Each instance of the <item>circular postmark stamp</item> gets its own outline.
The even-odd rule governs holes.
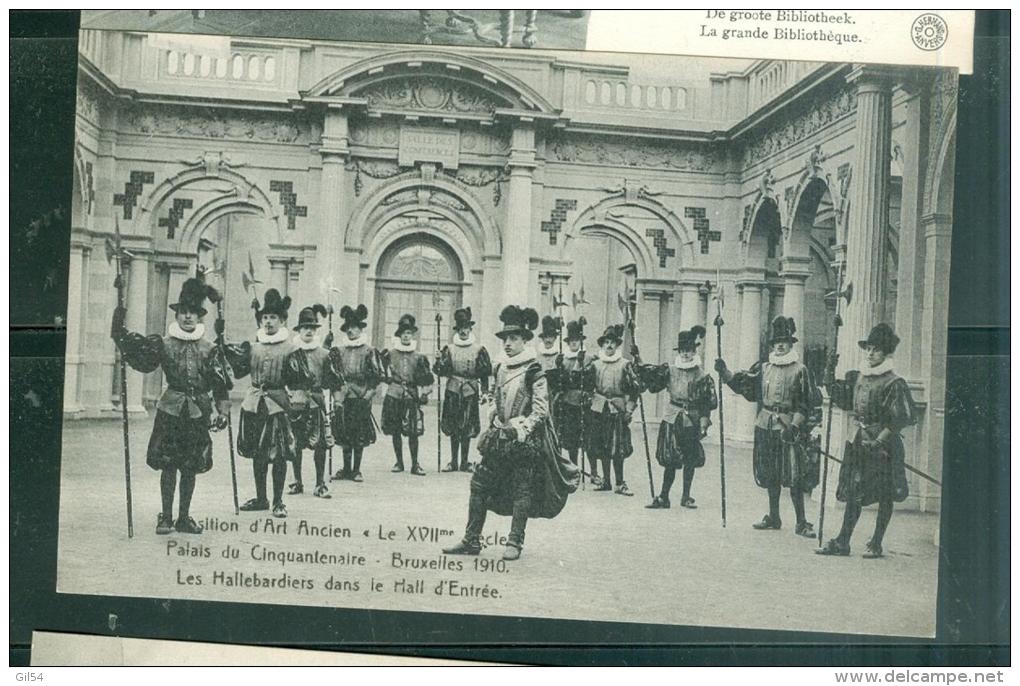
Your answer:
[[[932,13],[924,13],[915,19],[911,27],[911,37],[915,45],[922,50],[933,51],[942,47],[946,42],[948,34],[948,24],[940,15]]]

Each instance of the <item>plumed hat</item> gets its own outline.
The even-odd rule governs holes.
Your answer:
[[[706,334],[706,330],[704,326],[698,325],[694,325],[690,330],[696,340],[701,340],[705,338]]]
[[[697,346],[697,335],[695,329],[699,327],[695,327],[690,330],[680,331],[678,334],[676,347],[674,349],[679,352],[685,351],[692,352],[696,350]]]
[[[580,341],[585,340],[584,330],[583,327],[588,322],[582,317],[577,320],[568,322],[566,326],[567,331],[566,338],[567,342],[574,340]]]
[[[312,327],[317,328],[320,326],[318,316],[327,317],[327,310],[322,304],[316,304],[304,308],[300,311],[297,324],[295,328],[299,329],[303,327]]]
[[[259,318],[267,314],[275,314],[284,320],[287,316],[292,299],[288,296],[281,296],[278,290],[273,287],[266,291],[262,307],[258,313]]]
[[[602,335],[597,340],[598,345],[602,346],[605,341],[611,340],[615,341],[618,345],[622,344],[624,335],[624,326],[620,324],[608,326]]]
[[[410,314],[405,314],[400,317],[394,336],[399,337],[403,333],[408,331],[415,334],[418,330],[416,324],[416,320],[414,316]]]
[[[344,321],[340,327],[340,331],[346,331],[353,326],[364,330],[368,314],[367,307],[363,304],[359,304],[356,309],[348,306],[343,306],[340,311],[340,316]]]
[[[559,333],[559,326],[555,317],[548,315],[542,316],[541,325],[541,332],[539,335],[542,337],[558,337]]]
[[[171,303],[168,307],[176,313],[182,310],[193,312],[200,316],[204,316],[207,312],[204,306],[204,301],[208,298],[212,303],[220,300],[219,292],[214,288],[205,284],[202,278],[189,278],[183,283],[177,303]]]
[[[894,353],[900,341],[899,337],[895,334],[892,328],[886,323],[879,323],[870,330],[867,339],[858,341],[859,347],[863,349],[872,346],[883,351],[886,355],[890,355]]]
[[[798,341],[794,334],[796,333],[796,326],[794,320],[790,317],[778,316],[772,321],[769,339],[770,343],[782,341],[787,341],[794,343]]]
[[[512,334],[519,334],[526,340],[533,339],[534,331],[538,326],[538,314],[533,308],[524,308],[513,305],[509,305],[502,310],[499,317],[504,327],[494,335],[502,339]]]
[[[475,323],[472,319],[472,313],[470,307],[466,307],[455,310],[454,315],[454,320],[453,329],[458,330],[474,326]]]

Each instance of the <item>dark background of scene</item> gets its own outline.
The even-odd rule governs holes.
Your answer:
[[[956,178],[950,295],[943,506],[936,639],[930,641],[849,635],[334,609],[55,594],[64,347],[76,91],[78,11],[11,11],[10,16],[10,344],[11,348],[10,539],[10,665],[29,665],[32,629],[110,635],[109,614],[119,616],[115,635],[544,664],[823,665],[1009,665],[1010,591],[1009,410],[1009,11],[977,11],[974,74],[960,78]]]

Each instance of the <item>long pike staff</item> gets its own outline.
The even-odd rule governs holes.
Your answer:
[[[834,356],[838,350],[839,332],[843,324],[842,318],[840,314],[840,300],[845,299],[848,306],[851,302],[853,290],[852,284],[847,284],[844,289],[843,282],[845,271],[845,263],[840,265],[837,283],[837,290],[831,294],[835,296],[835,313],[833,319],[834,330],[833,347]],[[823,533],[827,488],[827,477],[829,460],[825,459],[823,464],[822,489],[820,504],[818,531],[819,546],[823,544]],[[833,403],[830,395],[827,413],[825,443],[824,454],[829,457],[831,446],[831,435],[833,411]],[[829,363],[826,372],[827,380],[834,380],[835,364]]]
[[[218,350],[218,362],[221,367],[221,373],[227,384],[228,392],[232,386],[230,374],[226,358],[224,305],[222,295],[217,292],[215,302],[217,309],[216,334],[216,343]],[[226,418],[226,426],[228,433],[228,439],[233,500],[235,516],[239,515],[239,506],[234,437],[232,425],[232,410],[228,410]],[[226,287],[224,269],[225,265],[216,264],[214,257],[214,267],[212,271],[220,273]]]
[[[579,465],[581,472],[581,478],[582,490],[585,490],[585,424],[585,420],[589,407],[584,401],[584,392],[583,381],[585,353],[584,348],[584,327],[587,322],[580,309],[582,304],[591,304],[585,299],[583,282],[580,288],[580,293],[572,293],[572,306],[577,316],[581,337],[580,342],[579,359],[582,363],[579,370],[582,380],[581,397],[582,399],[579,432],[581,438],[579,444]]]
[[[326,405],[324,427],[328,458],[328,472],[331,480],[333,472],[332,465],[333,449],[335,441],[332,431],[332,416],[335,409],[332,391],[326,388],[325,397]],[[328,280],[327,295],[328,347],[332,347],[333,335],[333,323],[334,307],[332,303],[333,294],[341,291],[333,285],[332,276]]]
[[[632,351],[635,363],[640,364],[640,352],[636,342],[635,328],[636,310],[636,302],[628,287],[626,300],[621,300],[621,306],[624,311],[627,325],[631,334]],[[643,401],[643,392],[639,391],[638,400],[646,458],[646,464],[649,482],[650,493],[653,501],[655,497],[654,478],[651,463],[645,411]]]
[[[123,353],[116,346],[120,375],[120,401],[122,413],[126,500],[128,537],[133,538],[133,525],[132,502],[128,411],[127,406],[126,361]],[[119,310],[123,311],[125,307],[124,288],[124,282],[122,268],[122,260],[126,257],[132,257],[131,253],[124,249],[122,245],[119,227],[119,220],[115,214],[115,225],[114,240],[106,239],[106,252],[108,261],[114,261],[116,268],[116,275],[114,283],[117,294],[117,305]],[[113,331],[114,338],[120,332]]]
[[[443,396],[442,395],[442,377],[436,375],[437,393],[437,473],[442,473],[442,433],[441,429]],[[440,308],[442,302],[442,298],[438,289],[433,292],[433,305],[436,309],[435,319],[436,327],[436,339],[435,352],[438,357],[441,353],[441,326],[443,317]],[[463,457],[466,463],[467,458]]]
[[[721,515],[723,528],[726,528],[726,492],[724,436],[723,384],[722,375],[720,373],[718,381],[718,401],[720,452]],[[724,322],[722,315],[724,301],[721,283],[717,272],[716,291],[717,314],[714,320],[717,336],[717,358],[722,359],[722,329]]]

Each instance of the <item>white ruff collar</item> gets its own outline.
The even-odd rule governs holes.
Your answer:
[[[345,335],[339,338],[339,344],[341,347],[352,348],[363,346],[368,344],[368,339],[364,331],[360,336],[354,339],[351,339]]]
[[[557,346],[547,347],[543,346],[540,348],[539,353],[545,356],[550,356],[558,354],[559,350]]]
[[[769,358],[770,363],[777,366],[786,366],[799,361],[799,356],[796,350],[792,349],[784,355],[777,355],[774,353],[770,353]]]
[[[398,339],[394,339],[391,348],[398,351],[405,352],[414,352],[417,347],[417,340],[412,340],[409,344],[405,345]]]
[[[307,343],[301,339],[300,334],[295,334],[292,339],[292,343],[299,349],[306,350],[313,350],[322,346],[321,336],[315,335],[311,341]]]
[[[267,344],[277,344],[288,340],[290,336],[290,331],[285,327],[281,327],[276,334],[269,335],[262,327],[257,331],[256,336],[257,342]]]
[[[462,347],[469,347],[475,343],[475,338],[472,332],[466,340],[461,338],[458,334],[453,337],[453,344]]]
[[[200,322],[196,324],[196,328],[190,333],[184,331],[176,321],[172,321],[168,328],[168,335],[172,338],[184,341],[193,341],[203,339],[205,332],[204,324]]]
[[[674,366],[679,369],[693,369],[701,366],[701,359],[696,355],[688,362],[684,362],[678,354],[674,361]]]
[[[861,364],[861,374],[865,376],[878,376],[894,370],[894,361],[891,357],[887,357],[881,364],[873,367],[869,366],[866,360]]]
[[[602,350],[599,351],[598,356],[601,361],[608,363],[614,363],[622,359],[622,349],[618,348],[615,353],[611,356],[606,356]]]
[[[524,364],[535,360],[537,356],[535,350],[531,347],[525,347],[522,352],[512,357],[510,357],[503,353],[498,361],[500,364],[511,368],[518,367]]]

